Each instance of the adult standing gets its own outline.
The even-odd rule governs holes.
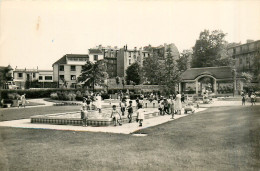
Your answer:
[[[25,108],[26,101],[26,97],[24,96],[27,94],[23,94],[21,97],[21,103],[24,108]]]
[[[253,92],[250,97],[251,99],[251,105],[255,105],[256,97],[254,92]]]
[[[97,93],[96,100],[96,106],[99,111],[100,114],[101,112],[101,96],[98,94]]]
[[[177,114],[181,115],[182,104],[181,101],[181,95],[177,90],[176,95],[177,93],[176,98],[175,105],[175,109],[177,112]]]

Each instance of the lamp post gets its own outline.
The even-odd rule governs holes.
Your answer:
[[[236,74],[236,69],[232,69],[233,83],[233,98],[235,96],[236,88],[236,76],[237,72]]]

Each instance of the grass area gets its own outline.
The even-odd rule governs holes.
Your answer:
[[[0,121],[14,120],[19,119],[23,119],[30,118],[30,116],[37,115],[48,114],[59,113],[68,112],[79,111],[81,106],[42,106],[44,107],[26,108],[20,108],[4,109],[0,109]]]
[[[102,133],[63,131],[36,129],[0,128],[0,167],[4,170],[85,170],[259,170],[260,166],[259,162],[260,158],[260,117],[259,112],[260,106],[246,107],[232,107],[212,108],[206,111],[185,117],[137,132],[138,133],[148,133],[147,137],[136,137],[129,135]]]

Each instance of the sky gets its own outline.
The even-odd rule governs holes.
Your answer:
[[[136,0],[132,1],[126,0],[117,1],[113,0],[101,1],[88,0],[70,1],[56,0],[52,1],[44,0],[0,0],[0,66],[6,66],[9,64],[14,68],[27,68],[52,69],[52,64],[66,54],[88,54],[88,49],[98,45],[123,47],[126,43],[129,48],[139,47],[143,47],[148,45],[157,46],[167,43],[174,43],[181,53],[185,49],[191,49],[195,44],[196,39],[198,39],[200,32],[206,29],[211,31],[216,30],[221,30],[227,34],[226,39],[229,42],[238,42],[245,43],[247,39],[260,40],[260,1],[254,0],[245,1],[241,0],[235,1],[230,0],[226,1],[216,0],[193,1],[189,0],[184,1],[156,0],[150,1]]]

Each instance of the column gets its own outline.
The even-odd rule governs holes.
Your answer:
[[[196,93],[198,96],[198,80],[195,81],[196,89]]]
[[[214,81],[214,93],[217,94],[217,82],[215,78]]]

